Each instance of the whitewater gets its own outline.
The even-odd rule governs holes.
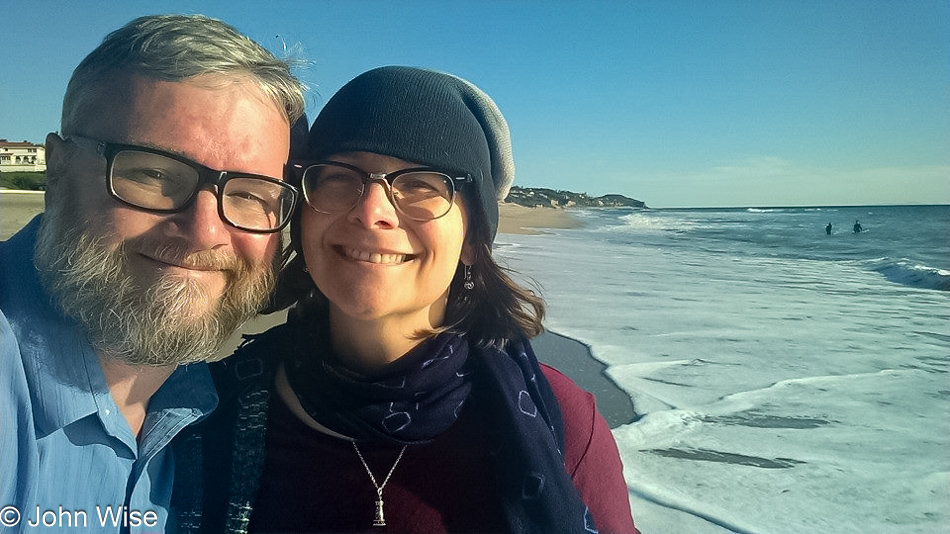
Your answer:
[[[635,520],[643,532],[842,533],[950,533],[950,250],[950,206],[867,207],[700,210],[576,210],[584,228],[546,231],[543,235],[498,235],[496,256],[523,281],[536,286],[548,303],[547,328],[588,344],[593,355],[607,366],[607,375],[631,396],[638,419],[613,430],[621,452]],[[864,231],[851,232],[857,220]]]

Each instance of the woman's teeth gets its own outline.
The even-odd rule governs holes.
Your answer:
[[[346,256],[356,260],[377,264],[391,264],[404,263],[407,258],[407,254],[384,254],[361,251],[346,248],[345,251]]]

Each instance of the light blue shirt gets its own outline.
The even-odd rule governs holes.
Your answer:
[[[9,240],[0,244],[0,532],[116,532],[143,533],[164,531],[173,484],[174,463],[169,444],[182,428],[211,412],[218,402],[206,364],[178,367],[151,399],[142,430],[137,440],[109,392],[98,358],[79,327],[50,304],[50,299],[40,285],[33,263],[33,247],[41,215]]]

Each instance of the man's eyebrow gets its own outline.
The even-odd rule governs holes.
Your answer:
[[[122,144],[134,147],[146,148],[184,159],[191,164],[200,166],[218,172],[222,172],[222,171],[231,173],[238,172],[225,169],[218,169],[210,167],[199,162],[189,155],[179,150],[175,150],[165,146],[160,146],[150,142],[123,142],[115,144]]]
[[[186,159],[191,162],[200,164],[192,157],[178,150],[171,149],[168,147],[156,145],[152,143],[147,142],[145,143],[122,143],[133,146],[137,146],[154,150]]]

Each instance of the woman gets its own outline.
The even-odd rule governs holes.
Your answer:
[[[384,67],[364,73],[347,84],[329,101],[312,126],[305,159],[293,165],[307,204],[294,222],[291,241],[297,257],[283,270],[278,306],[294,302],[286,323],[254,338],[216,369],[222,405],[216,415],[176,449],[180,468],[175,491],[184,525],[211,531],[301,532],[382,531],[407,532],[635,532],[617,448],[591,397],[563,375],[537,361],[526,338],[542,331],[543,301],[513,282],[492,259],[491,246],[498,224],[498,199],[505,196],[514,176],[507,125],[494,103],[480,90],[458,77],[418,68]],[[205,495],[196,476],[203,472]]]

